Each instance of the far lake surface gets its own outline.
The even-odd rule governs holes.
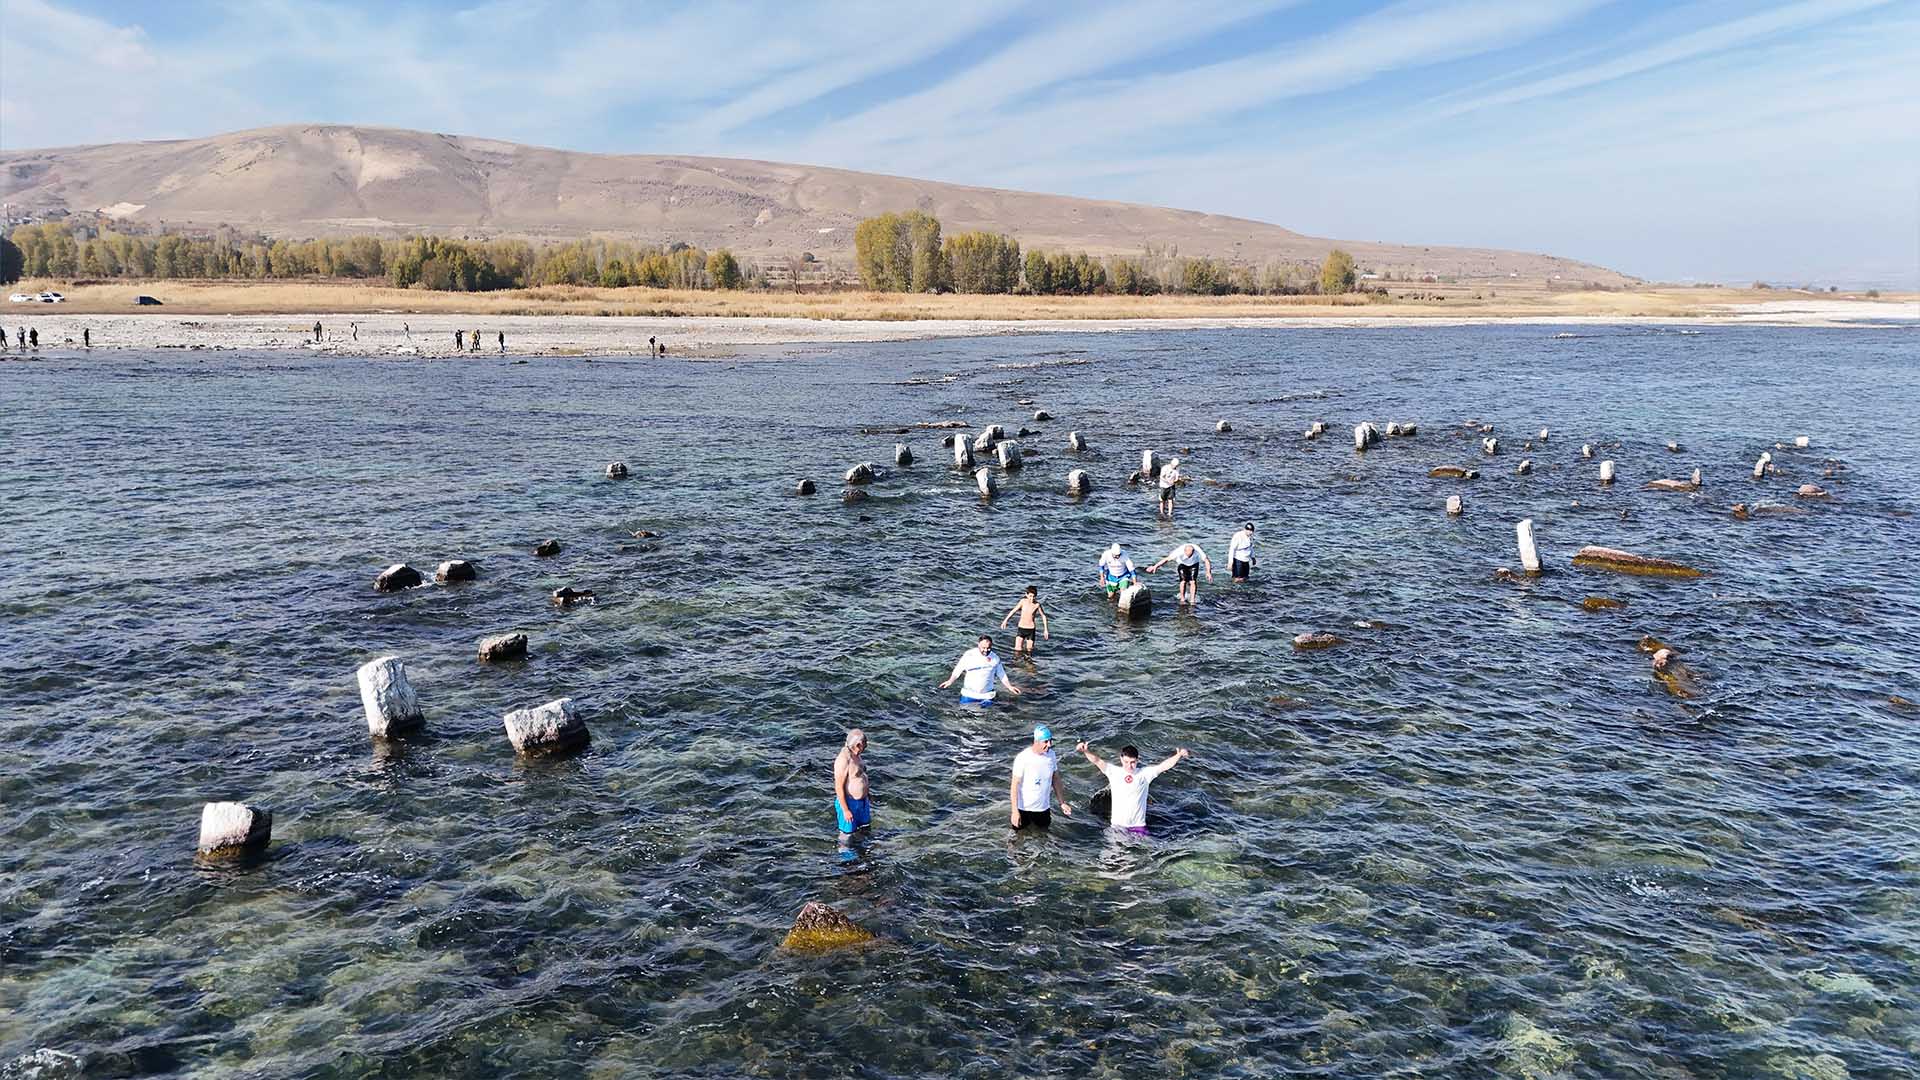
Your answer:
[[[0,1076],[522,1077],[1913,1077],[1920,1042],[1920,708],[1920,473],[1920,335],[1910,328],[1480,327],[1046,335],[777,350],[731,360],[362,360],[206,352],[55,354],[0,370]],[[1029,694],[980,712],[935,687],[978,632],[992,630],[1028,583],[1048,606],[1053,639],[1009,673]],[[1123,625],[1096,591],[1095,558],[1115,540],[1143,567],[1191,538],[1215,560],[1196,614],[1175,611],[1171,569],[1149,579],[1159,604],[1147,624]],[[1193,754],[1154,783],[1149,838],[1113,836],[1086,809],[1101,780],[1071,748]],[[1052,725],[1075,814],[1044,836],[1008,835],[1008,767],[1036,722]],[[860,433],[952,419],[1033,428],[1032,457],[984,504],[933,431]],[[402,657],[428,716],[424,735],[387,748],[369,741],[353,671],[383,653]],[[835,857],[830,766],[847,726],[868,731],[876,826],[858,861]],[[272,848],[252,865],[195,866],[200,805],[241,798],[275,811]],[[503,712],[571,695],[593,733],[579,756],[520,762],[502,735]],[[779,948],[796,911],[824,900],[879,935],[868,947],[809,957]],[[1185,459],[1177,523],[1155,523],[1152,495],[1123,483],[1145,447]],[[1678,559],[1708,571],[1691,581],[1572,569],[1586,543]],[[474,559],[478,581],[381,595],[370,584],[385,565]],[[1673,643],[1702,692],[1680,701],[1651,679],[1642,635]],[[1246,520],[1259,525],[1254,581],[1228,585],[1225,541]],[[525,664],[476,664],[476,639],[517,629],[532,636]],[[1531,517],[1548,573],[1516,584],[1515,521]],[[1358,421],[1418,423],[1419,434],[1354,453]],[[840,475],[861,460],[883,467],[868,501],[844,506]],[[1347,639],[1328,651],[1296,652],[1292,637],[1320,629]],[[596,603],[562,610],[548,599],[562,585],[594,591]],[[1701,468],[1699,493],[1642,490]],[[1093,474],[1084,502],[1063,493],[1070,467]],[[1733,518],[1736,501],[1806,511]],[[1429,479],[1441,464],[1478,468],[1477,480]],[[1764,449],[1779,473],[1749,477]]]

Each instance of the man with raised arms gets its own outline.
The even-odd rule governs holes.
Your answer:
[[[1075,748],[1107,778],[1110,790],[1110,823],[1112,827],[1140,835],[1146,835],[1146,807],[1149,786],[1156,777],[1190,755],[1184,746],[1162,762],[1144,768],[1140,767],[1138,750],[1132,745],[1122,746],[1119,765],[1111,764],[1092,752],[1089,743],[1082,741]]]
[[[1021,692],[1010,680],[999,657],[993,651],[993,641],[990,635],[979,636],[977,647],[966,652],[960,657],[947,680],[938,685],[943,689],[950,687],[953,682],[964,677],[961,699],[963,703],[984,706],[991,705],[996,695],[996,682],[1017,697]]]

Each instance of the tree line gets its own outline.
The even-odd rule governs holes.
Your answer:
[[[1258,268],[1206,258],[1182,257],[1175,250],[1149,247],[1139,256],[1094,257],[1083,253],[1028,251],[1023,257],[1017,240],[1009,236],[975,230],[942,239],[939,220],[921,210],[883,214],[861,221],[855,230],[855,264],[864,288],[887,292],[1023,293],[1032,295],[1157,294],[1224,295],[1338,294],[1353,291],[1358,283],[1357,267],[1348,252],[1335,248],[1318,267],[1306,262],[1274,261]]]
[[[259,280],[321,278],[384,280],[395,287],[450,291],[485,291],[556,285],[698,289],[737,289],[753,284],[760,274],[725,249],[706,251],[683,243],[662,247],[601,240],[585,240],[538,246],[515,240],[475,241],[435,236],[411,236],[397,240],[363,236],[295,241],[242,234],[224,227],[203,235],[100,228],[80,223],[45,222],[19,226],[6,238],[5,270],[17,263],[17,277]]]

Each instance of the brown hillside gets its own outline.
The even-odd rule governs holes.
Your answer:
[[[819,167],[733,159],[577,153],[475,138],[394,129],[300,124],[188,140],[0,151],[0,196],[13,214],[96,210],[149,223],[244,226],[277,236],[428,232],[480,237],[570,238],[591,235],[731,248],[749,258],[776,259],[803,251],[850,258],[854,224],[882,211],[921,208],[939,217],[948,233],[978,228],[1012,234],[1027,248],[1133,255],[1149,245],[1258,265],[1274,259],[1316,262],[1336,244],[1352,252],[1362,270],[1468,278],[1625,284],[1633,280],[1605,268],[1544,255],[1488,249],[1410,246],[1319,239],[1258,221],[1150,206],[956,185]]]

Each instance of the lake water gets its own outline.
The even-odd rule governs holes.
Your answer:
[[[1910,1077],[1920,1050],[1920,711],[1920,462],[1920,340],[1912,330],[1518,326],[1010,337],[796,350],[729,360],[366,361],[210,353],[102,353],[0,367],[0,1076],[1373,1076]],[[1007,769],[1036,721],[1113,757],[1122,742],[1193,757],[1155,783],[1151,838],[1116,838],[1080,814],[1043,836],[1008,836]],[[1028,696],[982,713],[935,685],[1031,583],[1050,607],[1053,639],[1010,673]],[[1143,565],[1192,538],[1217,561],[1197,614],[1176,613],[1165,571],[1150,622],[1124,626],[1095,591],[1094,559],[1115,540]],[[859,433],[946,419],[1038,428],[1026,466],[986,505],[931,432]],[[353,670],[386,652],[403,657],[428,714],[425,735],[388,749],[369,743]],[[877,824],[860,860],[837,860],[830,807],[832,758],[848,725],[868,730]],[[192,858],[201,803],[244,798],[276,812],[272,849],[254,865],[203,869]],[[504,711],[572,695],[594,739],[577,757],[517,762],[500,729]],[[812,957],[778,948],[796,910],[826,900],[880,936],[871,947]],[[1568,566],[1589,542],[1685,560],[1709,571],[1699,580],[1639,579]],[[1147,446],[1188,460],[1176,524],[1156,524],[1151,495],[1123,484]],[[479,581],[378,595],[370,581],[385,564],[476,560]],[[1703,690],[1682,702],[1651,680],[1642,634],[1673,642]],[[1245,520],[1258,522],[1260,566],[1250,585],[1227,584],[1225,539]],[[1535,519],[1547,575],[1506,584],[1519,517]],[[525,664],[477,665],[475,639],[517,629],[533,639]],[[1734,501],[1785,503],[1808,480],[1834,493],[1800,513],[1733,519]],[[1349,432],[1358,420],[1418,422],[1420,434],[1356,455]],[[863,459],[888,466],[865,504],[842,505],[840,474]],[[1068,792],[1082,812],[1097,776],[1063,753]],[[1764,484],[1748,477],[1757,454],[1804,433]],[[1707,483],[1696,495],[1641,490],[1699,466]],[[561,611],[547,597],[564,584],[595,591],[597,603]],[[1349,639],[1321,653],[1289,645],[1309,629]],[[1464,420],[1493,424],[1502,448],[1489,459]],[[1062,493],[1076,463],[1097,485],[1084,502]],[[1448,463],[1482,470],[1468,482],[1426,477]],[[893,442],[908,441],[921,463],[891,469]]]

